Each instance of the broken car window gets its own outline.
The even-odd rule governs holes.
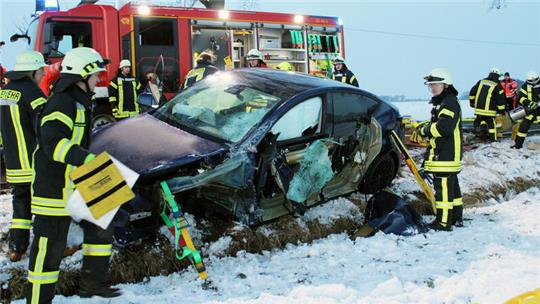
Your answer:
[[[281,100],[280,98],[251,87],[237,83],[228,74],[217,73],[208,77],[208,81],[204,81],[182,92],[171,100],[166,106],[162,107],[156,111],[156,117],[160,118],[162,116],[181,126],[186,126],[222,139],[232,142],[238,142],[246,135],[248,131],[260,122],[265,115]]]
[[[305,133],[313,134],[318,131],[319,131],[322,105],[322,101],[321,97],[313,97],[298,104],[291,109],[278,120],[272,129],[272,133],[279,134],[277,140],[285,140],[300,137],[307,134]]]

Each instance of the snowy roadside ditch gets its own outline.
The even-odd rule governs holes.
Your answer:
[[[191,219],[194,228],[192,232],[195,241],[202,247],[209,270],[230,259],[239,258],[256,253],[253,257],[262,257],[279,254],[281,247],[285,253],[292,248],[302,248],[302,246],[315,246],[319,242],[336,238],[345,240],[349,237],[341,232],[350,232],[363,221],[361,204],[356,200],[364,195],[355,195],[355,199],[340,198],[311,209],[301,218],[287,218],[253,229],[236,225],[231,226],[223,236],[206,240],[204,235],[205,223]],[[464,168],[459,177],[466,207],[490,208],[494,206],[505,206],[501,202],[517,199],[523,191],[528,194],[527,189],[540,184],[540,151],[527,149],[515,150],[509,148],[511,143],[508,139],[501,142],[484,145],[464,153]],[[27,266],[28,260],[24,259],[20,262],[12,263],[6,258],[7,242],[3,239],[0,248],[0,282],[3,290],[11,290],[15,296],[20,295],[21,290],[15,288],[13,277],[18,278],[18,284]],[[393,190],[407,200],[416,201],[422,200],[420,190],[405,166],[394,182]],[[186,267],[175,262],[171,252],[164,261],[158,261],[153,270],[143,274],[137,274],[138,279],[127,279],[122,275],[116,282],[137,281],[141,278],[174,272]],[[10,195],[0,196],[0,232],[4,235],[8,231],[11,212]],[[82,255],[79,251],[72,256],[64,259],[61,268],[67,273],[79,271]],[[70,244],[77,244],[82,241],[80,229],[75,226],[70,233]],[[396,242],[400,237],[379,234],[367,240],[369,246],[371,240],[387,239]],[[157,241],[153,250],[170,250],[174,247]],[[195,272],[190,268],[185,272],[168,276],[195,276]],[[290,289],[291,297],[301,295],[307,291],[301,289]],[[526,143],[540,143],[540,136],[527,138]],[[156,252],[156,259],[164,259],[164,253]],[[401,286],[405,293],[408,285],[400,279]],[[412,152],[418,156],[424,150],[416,150]],[[67,276],[69,280],[76,278],[78,274]],[[285,297],[281,300],[290,302],[292,298]],[[478,220],[473,218],[466,227]],[[123,273],[124,265],[116,272]],[[215,299],[223,300],[229,298],[222,296]],[[363,240],[358,240],[352,243],[362,244]],[[65,286],[73,286],[73,283],[65,282]],[[435,282],[437,278],[431,278],[428,282]],[[364,292],[352,296],[365,296]],[[367,264],[380,261],[376,258]],[[262,294],[261,301],[252,303],[264,303]],[[164,264],[173,263],[172,268]],[[153,278],[144,280],[151,283]],[[383,248],[378,248],[384,252],[389,252]],[[280,297],[285,295],[279,292]]]

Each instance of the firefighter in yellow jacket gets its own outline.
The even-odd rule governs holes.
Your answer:
[[[43,56],[40,52],[30,51],[17,55],[14,69],[5,75],[11,80],[0,92],[0,113],[1,135],[3,139],[6,168],[6,178],[13,188],[12,196],[13,214],[9,236],[9,250],[8,254],[11,261],[19,261],[28,248],[31,225],[31,213],[30,209],[31,193],[31,183],[33,175],[32,166],[32,154],[36,147],[36,124],[41,110],[46,102],[45,94],[39,89],[39,84],[43,78],[45,65]]]
[[[463,206],[461,192],[457,176],[461,169],[462,147],[461,109],[457,98],[458,92],[453,86],[452,77],[446,69],[439,68],[433,70],[424,78],[432,93],[432,107],[430,123],[423,125],[418,132],[421,136],[429,138],[429,144],[424,162],[424,171],[433,174],[433,182],[435,190],[436,212],[436,219],[429,227],[438,230],[450,230],[452,225],[463,226],[462,218]]]
[[[28,303],[50,303],[54,297],[55,285],[58,280],[60,263],[67,240],[67,235],[71,220],[65,209],[68,198],[74,190],[74,183],[68,176],[74,168],[92,160],[95,156],[88,151],[90,142],[91,120],[90,116],[93,91],[99,79],[98,74],[105,70],[106,63],[96,51],[90,48],[78,47],[67,52],[62,62],[61,74],[54,87],[53,93],[48,100],[41,116],[38,134],[38,147],[34,153],[35,175],[32,185],[32,197],[31,206],[34,217],[34,237],[31,247],[29,262],[27,299]],[[104,229],[83,220],[80,224],[84,232],[84,238],[82,247],[83,257],[79,296],[84,297],[98,296],[105,297],[114,297],[120,295],[118,290],[110,287],[109,278],[109,259],[112,253],[112,242],[113,228]]]
[[[137,102],[137,97],[142,91],[142,85],[131,73],[131,64],[129,60],[125,59],[119,63],[119,72],[116,78],[111,80],[108,88],[109,102],[110,102],[113,116],[118,120],[139,115],[139,106]]]
[[[493,68],[487,77],[477,82],[471,89],[469,95],[470,106],[475,109],[475,113],[476,117],[474,123],[475,131],[478,137],[482,140],[496,141],[497,137],[496,118],[498,114],[504,113],[506,105],[506,96],[504,90],[499,81],[501,73],[498,68]]]
[[[540,109],[539,105],[540,101],[540,77],[538,73],[534,71],[529,71],[527,75],[527,80],[520,89],[519,96],[519,103],[526,108],[526,115],[519,127],[517,135],[516,133],[515,144],[511,147],[518,149],[522,148],[525,138],[532,123],[540,123]]]

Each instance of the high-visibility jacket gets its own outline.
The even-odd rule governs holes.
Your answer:
[[[469,95],[470,106],[475,109],[475,115],[480,115],[485,116],[496,117],[498,113],[504,112],[506,103],[504,90],[498,80],[499,74],[490,73],[488,77],[477,82],[471,89]]]
[[[505,94],[507,98],[511,98],[515,96],[518,90],[518,85],[516,81],[511,78],[507,79],[509,80],[504,79],[501,81],[501,85],[503,88],[505,92]]]
[[[334,70],[332,74],[332,79],[340,82],[349,84],[354,86],[359,87],[358,81],[357,80],[355,76],[348,68],[344,66],[341,71]]]
[[[41,89],[45,94],[46,96],[50,96],[50,91],[53,84],[60,76],[60,70],[61,64],[62,63],[58,62],[57,63],[49,65],[44,69],[45,74],[44,75],[39,85]]]
[[[189,71],[185,78],[182,89],[185,89],[189,87],[208,76],[219,71],[216,67],[207,62],[202,62],[196,65],[196,67]]]
[[[26,76],[21,76],[15,73],[18,76],[12,77],[9,83],[0,92],[0,118],[1,134],[3,141],[6,166],[6,181],[13,184],[26,183],[31,183],[33,174],[32,167],[32,154],[37,146],[36,135],[36,127],[39,114],[46,102],[45,96],[36,83]]]
[[[420,134],[429,138],[429,145],[427,149],[427,156],[424,162],[424,171],[434,173],[457,173],[461,171],[462,165],[462,139],[461,110],[456,95],[446,89],[439,95],[432,98],[431,102],[433,105],[430,123],[420,129]]]
[[[109,101],[112,105],[113,111],[113,115],[117,118],[125,118],[139,115],[139,106],[137,102],[137,97],[142,91],[142,85],[136,78],[119,73],[119,75],[110,82],[108,89]]]
[[[540,116],[540,83],[534,84],[535,85],[525,82],[521,87],[519,93],[518,98],[521,105],[529,107],[532,102],[536,103],[539,107],[531,113],[528,113],[536,116]]]
[[[65,205],[68,198],[74,190],[74,185],[69,176],[70,172],[77,166],[82,165],[89,153],[87,149],[90,143],[91,121],[91,96],[74,84],[66,88],[58,87],[63,78],[60,78],[42,113],[38,135],[38,147],[34,154],[34,166],[35,176],[32,185],[33,190],[32,197],[32,213],[51,216],[67,216]]]

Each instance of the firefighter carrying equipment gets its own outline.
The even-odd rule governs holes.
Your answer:
[[[120,72],[117,77],[110,81],[108,89],[109,101],[111,104],[113,116],[118,119],[133,117],[139,115],[139,106],[137,102],[137,97],[142,91],[142,85],[138,80],[130,75],[126,75]]]
[[[457,174],[461,171],[462,165],[462,144],[461,109],[457,99],[457,94],[447,88],[440,94],[431,98],[432,107],[430,123],[424,126],[420,130],[420,135],[424,136],[429,138],[430,144],[426,152],[426,157],[424,161],[424,170],[434,175],[433,181],[435,190],[436,220],[432,227],[436,229],[450,229],[453,222],[462,222],[462,199],[457,178]],[[453,215],[452,209],[456,206],[456,211]]]
[[[163,209],[161,216],[167,227],[173,234],[175,238],[175,254],[177,259],[181,260],[187,257],[194,266],[197,271],[200,278],[206,280],[208,277],[200,252],[195,247],[188,230],[189,225],[180,207],[175,200],[173,195],[166,181],[160,183],[162,196],[164,200],[163,205]],[[179,248],[183,249],[181,255],[179,253]]]
[[[526,116],[520,124],[515,140],[514,148],[522,148],[524,142],[530,127],[534,123],[540,123],[540,107],[538,107],[538,103],[540,103],[540,81],[534,81],[539,78],[532,77],[531,82],[528,81],[524,83],[520,89],[519,98],[519,103],[525,108],[526,112]]]
[[[498,79],[500,74],[490,73],[488,77],[477,82],[471,89],[469,95],[470,106],[475,109],[476,118],[474,124],[477,134],[481,134],[483,138],[486,129],[490,140],[497,140],[497,132],[495,119],[497,115],[505,112],[506,106],[506,97],[503,89]]]
[[[409,153],[398,134],[394,130],[390,130],[390,135],[395,145],[401,153],[407,166],[413,175],[417,183],[418,183],[424,194],[432,206],[432,210],[434,214],[436,213],[435,196],[431,188],[426,181],[425,177],[427,177],[419,168]]]
[[[90,210],[95,219],[99,219],[105,214],[119,206],[133,199],[135,195],[123,178],[120,172],[113,162],[108,153],[103,152],[94,159],[75,169],[70,173],[70,177]]]
[[[83,164],[85,159],[89,155],[88,148],[90,143],[91,121],[90,116],[92,104],[92,92],[86,92],[75,84],[79,81],[83,81],[87,77],[105,70],[105,62],[95,50],[88,48],[82,47],[69,50],[63,59],[61,75],[54,88],[53,93],[47,102],[40,119],[39,128],[38,147],[34,153],[34,169],[35,175],[32,184],[32,213],[50,216],[67,216],[65,205],[74,188],[74,184],[69,178],[69,174],[75,167]]]

